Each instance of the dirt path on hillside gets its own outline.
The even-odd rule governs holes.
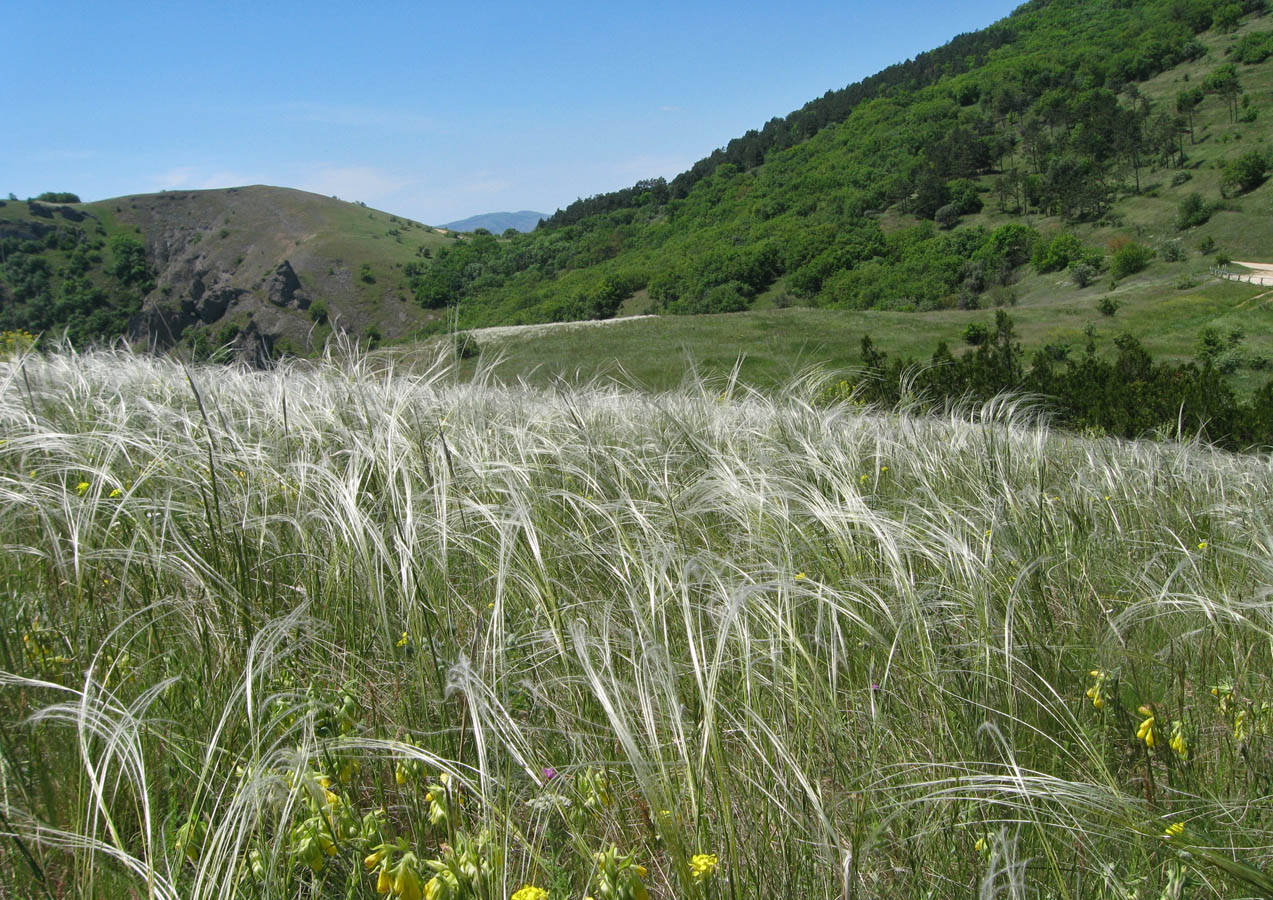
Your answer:
[[[1232,265],[1244,267],[1252,271],[1248,273],[1222,273],[1221,277],[1242,282],[1266,286],[1273,286],[1273,264],[1233,260]]]
[[[486,339],[495,340],[538,336],[553,331],[573,331],[654,317],[647,315],[640,315],[601,320],[585,320],[555,323],[509,326],[498,326],[472,329],[468,331],[480,342]]]

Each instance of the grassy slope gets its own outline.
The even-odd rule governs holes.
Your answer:
[[[360,359],[255,373],[116,354],[0,360],[0,671],[0,834],[17,833],[56,896],[327,900],[375,896],[362,860],[385,838],[428,860],[463,851],[486,880],[464,900],[502,900],[527,883],[561,897],[641,895],[602,890],[594,852],[633,853],[654,898],[840,898],[850,896],[945,900],[971,895],[1092,898],[1269,896],[1272,859],[1273,685],[1270,681],[1269,458],[1168,443],[1097,441],[1032,428],[1005,409],[977,421],[813,408],[799,387],[776,399],[722,397],[714,387],[661,396],[591,388],[536,391],[455,381],[445,369],[406,379],[377,374]],[[0,852],[0,895],[40,896],[35,869],[7,838]],[[714,854],[716,871],[696,879],[693,855]]]
[[[71,206],[97,219],[105,236],[127,232],[145,243],[157,271],[157,288],[148,299],[153,303],[176,303],[189,294],[192,270],[203,271],[205,281],[248,292],[222,319],[206,327],[213,335],[229,324],[243,326],[253,318],[262,329],[282,335],[300,350],[311,342],[319,344],[331,328],[311,329],[312,321],[306,313],[273,307],[264,300],[262,282],[283,260],[290,262],[308,296],[327,305],[331,319],[359,335],[373,323],[386,338],[401,338],[436,316],[416,306],[402,270],[405,264],[420,260],[419,249],[435,250],[455,240],[417,223],[359,205],[296,190],[261,185],[222,190],[178,191],[130,196]],[[26,204],[9,202],[0,211],[0,222],[31,220]],[[360,278],[362,264],[370,265],[374,284]],[[62,254],[50,250],[52,269],[60,268]]]
[[[213,267],[231,272],[231,284],[251,290],[284,259],[290,261],[307,293],[327,304],[331,317],[356,333],[375,323],[386,337],[402,337],[429,317],[410,300],[411,294],[401,270],[406,263],[420,259],[416,249],[442,247],[450,240],[422,225],[367,207],[292,189],[254,186],[223,191],[171,192],[104,201],[93,206],[112,210],[120,222],[138,227],[152,244],[176,232],[178,242],[195,233],[203,235],[195,252],[206,256]],[[261,300],[228,315],[227,322],[269,309]],[[375,283],[364,282],[359,275],[362,264],[370,265]],[[308,332],[307,317],[294,316]],[[286,331],[293,339],[297,330],[294,324]],[[320,342],[323,336],[320,329],[313,339]]]
[[[1206,274],[1217,251],[1236,259],[1273,260],[1273,179],[1246,195],[1226,200],[1207,224],[1180,233],[1173,222],[1180,199],[1196,191],[1209,202],[1220,200],[1219,181],[1222,162],[1251,148],[1267,152],[1273,144],[1273,60],[1253,66],[1239,65],[1240,82],[1261,112],[1254,123],[1230,123],[1222,100],[1208,96],[1196,114],[1195,144],[1186,143],[1188,181],[1173,187],[1175,169],[1141,170],[1142,194],[1126,194],[1103,221],[1069,226],[1056,217],[1002,215],[990,190],[994,175],[981,178],[986,205],[982,214],[964,217],[960,227],[995,227],[1010,222],[1025,222],[1047,233],[1067,226],[1090,245],[1103,248],[1110,239],[1128,236],[1158,250],[1175,243],[1186,255],[1179,263],[1156,259],[1147,270],[1112,287],[1104,279],[1080,291],[1063,272],[1036,276],[1026,267],[1013,289],[1018,301],[1012,312],[1027,352],[1052,342],[1082,347],[1088,324],[1095,328],[1099,343],[1125,330],[1137,335],[1154,354],[1178,360],[1193,356],[1201,327],[1245,330],[1244,346],[1247,356],[1273,358],[1273,296],[1260,289],[1221,283]],[[656,323],[644,320],[601,330],[568,331],[489,341],[491,351],[503,358],[496,372],[538,380],[564,373],[612,373],[621,367],[643,385],[673,387],[694,363],[706,371],[726,372],[744,355],[743,377],[754,384],[773,387],[802,365],[819,360],[834,369],[857,364],[860,336],[870,334],[883,349],[926,360],[941,339],[956,347],[967,324],[992,321],[992,312],[951,310],[909,313],[771,308],[786,288],[781,280],[757,300],[754,311],[726,316],[670,317]],[[1209,55],[1165,72],[1139,87],[1156,109],[1173,109],[1177,90],[1200,81],[1225,58],[1225,51],[1247,32],[1269,30],[1271,19],[1257,16],[1229,35],[1207,32],[1199,36]],[[1246,390],[1264,381],[1268,373],[1244,368],[1237,376]],[[621,314],[646,313],[649,300],[642,293],[625,302]],[[1095,305],[1107,295],[1122,305],[1113,319],[1100,315]],[[887,228],[914,225],[918,220],[889,211],[883,218]],[[1198,247],[1209,237],[1217,245],[1212,255],[1203,255]]]
[[[993,311],[946,311],[919,313],[788,308],[720,315],[641,318],[597,328],[530,330],[526,336],[478,337],[484,354],[480,362],[499,377],[543,384],[562,378],[616,377],[622,382],[655,389],[673,388],[693,371],[724,376],[742,358],[742,382],[765,390],[780,387],[790,376],[812,364],[836,371],[860,365],[860,341],[868,333],[884,351],[926,360],[942,339],[959,348],[961,332],[970,323],[993,324]],[[1009,310],[1027,352],[1051,343],[1067,343],[1077,351],[1085,345],[1087,325],[1093,328],[1100,347],[1125,330],[1137,335],[1155,356],[1183,360],[1195,355],[1199,329],[1213,325],[1226,334],[1236,327],[1245,331],[1244,353],[1273,359],[1273,309],[1264,289],[1207,278],[1204,273],[1195,289],[1165,289],[1148,277],[1111,291],[1094,288],[1079,292],[1071,288],[1051,303],[1039,299]],[[1237,376],[1240,388],[1251,390],[1270,374],[1243,368]],[[1101,315],[1095,307],[1100,297],[1110,295],[1122,304],[1113,318]]]

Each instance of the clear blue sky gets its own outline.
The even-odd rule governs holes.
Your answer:
[[[672,176],[734,137],[810,100],[1005,16],[1017,5],[1009,0],[784,3],[652,2],[633,4],[554,2],[337,3],[31,2],[0,0],[6,47],[0,55],[0,195],[69,190],[88,200],[157,190],[268,183],[336,195],[434,224],[488,211],[531,209],[550,212],[576,198],[628,185],[643,177]]]

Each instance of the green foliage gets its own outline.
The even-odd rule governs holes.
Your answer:
[[[127,235],[116,235],[108,241],[109,260],[105,271],[116,278],[126,286],[137,287],[144,293],[150,290],[152,273],[146,257],[146,247],[139,241]]]
[[[1243,14],[1243,10],[1239,4],[1230,2],[1218,4],[1213,14],[1212,27],[1223,33],[1235,31]]]
[[[1099,260],[1099,254],[1084,245],[1076,235],[1070,232],[1062,231],[1046,242],[1040,241],[1036,244],[1031,263],[1039,274],[1062,270],[1075,263],[1087,262],[1090,266],[1094,260]]]
[[[1250,65],[1255,65],[1263,62],[1273,55],[1273,31],[1264,31],[1260,32],[1249,32],[1241,37],[1234,46],[1232,52],[1232,58],[1239,62]]]
[[[960,216],[957,206],[951,202],[935,210],[933,216],[934,222],[941,227],[948,230],[958,224]]]
[[[81,203],[80,198],[75,193],[67,192],[43,192],[35,198],[38,201],[53,203]]]
[[[1211,209],[1203,200],[1201,194],[1195,192],[1187,195],[1180,201],[1175,218],[1175,225],[1178,230],[1183,230],[1205,224],[1211,216]]]
[[[1221,176],[1221,191],[1226,196],[1253,190],[1264,182],[1268,169],[1268,161],[1265,154],[1252,150],[1229,162],[1225,167]]]
[[[1097,305],[1098,311],[1104,316],[1109,317],[1113,317],[1121,304],[1116,300],[1108,296],[1101,298]]]
[[[1216,66],[1178,95],[1174,112],[1150,102],[1134,85],[1173,66],[1202,57],[1206,50],[1193,35],[1211,26],[1215,4],[1201,0],[1136,0],[1090,8],[1058,3],[1026,4],[1001,26],[960,38],[926,58],[942,63],[896,66],[734,141],[670,183],[656,180],[578,201],[546,220],[538,230],[484,248],[465,240],[454,248],[459,255],[411,278],[416,298],[430,309],[457,304],[465,325],[528,322],[610,308],[598,285],[615,271],[643,271],[655,309],[690,311],[737,307],[778,284],[806,304],[843,308],[932,309],[982,304],[982,293],[1004,287],[1024,260],[1037,259],[1042,271],[1060,271],[1080,261],[1099,268],[1099,255],[1060,243],[1053,254],[1034,237],[1023,260],[1019,241],[1008,254],[961,236],[966,217],[984,212],[982,193],[992,186],[1000,215],[1058,216],[1072,222],[1102,220],[1121,194],[1139,192],[1146,169],[1184,165],[1185,131],[1194,139],[1194,115],[1206,116],[1208,91],[1236,105],[1237,72]],[[912,215],[938,226],[924,233],[883,210]],[[974,55],[955,53],[955,47],[978,49]]]
[[[971,323],[965,327],[962,335],[964,342],[972,346],[979,346],[985,343],[989,337],[989,331],[986,326],[975,323]]]
[[[1114,358],[1101,357],[1093,340],[1083,355],[1072,356],[1066,348],[1052,347],[1036,353],[1028,369],[1014,337],[1011,319],[999,310],[994,329],[983,335],[980,327],[973,333],[977,349],[956,358],[941,344],[926,368],[918,368],[913,360],[889,357],[877,349],[869,337],[863,338],[862,360],[869,377],[857,385],[857,398],[887,405],[915,399],[939,409],[943,402],[959,398],[987,400],[1003,392],[1028,393],[1043,397],[1053,420],[1077,429],[1131,438],[1153,433],[1199,435],[1228,448],[1243,449],[1253,445],[1273,446],[1273,379],[1249,401],[1241,401],[1226,378],[1242,363],[1237,350],[1244,336],[1238,329],[1225,336],[1211,326],[1200,331],[1196,361],[1182,364],[1156,363],[1137,340],[1126,333],[1114,339]],[[1112,315],[1118,304],[1106,297],[1099,306],[1104,314]],[[912,393],[904,399],[900,386],[908,385]]]
[[[1072,280],[1076,286],[1081,289],[1090,285],[1096,278],[1099,274],[1099,268],[1089,262],[1082,261],[1071,264],[1069,268]]]
[[[1149,248],[1136,242],[1128,241],[1117,248],[1112,254],[1110,262],[1110,273],[1112,278],[1118,280],[1139,272],[1146,268],[1154,256],[1154,252]]]
[[[376,279],[370,263],[365,262],[360,265],[359,274],[359,280],[367,284],[374,284]]]

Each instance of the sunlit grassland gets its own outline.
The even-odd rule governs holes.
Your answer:
[[[1273,711],[1270,658],[1270,457],[1219,453],[1195,444],[1095,441],[1049,430],[1016,400],[930,418],[819,404],[812,375],[769,397],[719,381],[654,395],[595,385],[522,389],[438,367],[398,373],[354,355],[260,373],[103,353],[16,357],[0,365],[0,833],[0,894],[65,897],[375,897],[508,897],[529,884],[556,898],[722,897],[1056,897],[1261,896],[1269,893]]]

